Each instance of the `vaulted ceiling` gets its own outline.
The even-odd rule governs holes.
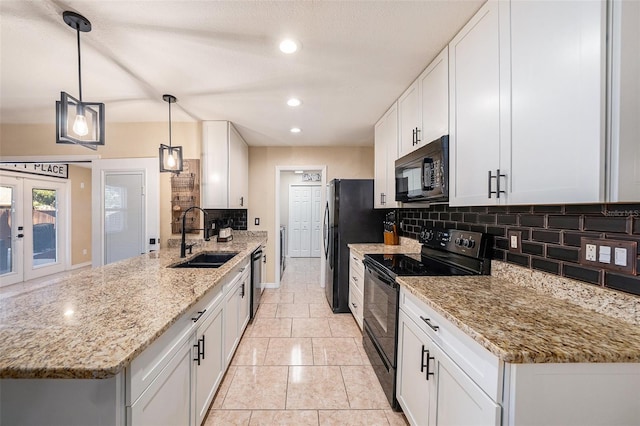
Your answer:
[[[114,122],[162,122],[168,119],[167,104],[161,99],[164,93],[174,94],[179,100],[172,107],[172,121],[232,120],[250,145],[371,145],[373,140],[373,125],[397,97],[438,53],[482,4],[483,0],[363,1],[192,1],[187,0],[127,1],[106,0],[62,1],[57,0],[13,1],[1,0],[0,5],[0,120],[4,123],[55,123],[55,101],[63,90],[77,97],[78,91],[76,32],[62,21],[62,11],[77,11],[92,22],[93,31],[81,34],[83,99],[106,103],[106,120]],[[277,48],[283,37],[292,37],[302,45],[297,53],[286,55]],[[291,108],[285,103],[292,95],[302,100],[302,106]],[[297,134],[289,133],[292,126],[303,130]]]

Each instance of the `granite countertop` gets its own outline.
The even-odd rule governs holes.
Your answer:
[[[266,232],[248,232],[244,235],[235,234],[233,241],[227,243],[203,242],[194,247],[192,257],[201,252],[214,251],[239,252],[236,256],[218,269],[166,268],[180,261],[178,248],[164,249],[97,268],[67,272],[42,281],[33,290],[0,296],[0,378],[108,378],[117,374],[210,290],[216,287],[224,276],[268,239]]]
[[[400,245],[387,245],[379,243],[368,243],[348,244],[348,247],[362,257],[366,254],[401,254],[420,253],[421,248],[421,244],[415,240],[402,238]]]
[[[522,276],[517,278],[501,271],[501,276],[401,277],[395,279],[398,283],[446,318],[468,335],[505,362],[517,363],[640,362],[640,326],[578,305],[565,299],[533,290],[541,283],[522,283]],[[419,253],[420,245],[412,240],[398,246],[379,244],[349,244],[350,248],[362,256],[368,253]],[[542,279],[538,276],[529,279]]]
[[[589,310],[567,301],[513,284],[507,279],[488,276],[454,277],[397,277],[397,282],[506,363],[568,363],[591,362],[640,362],[640,327],[610,316]]]

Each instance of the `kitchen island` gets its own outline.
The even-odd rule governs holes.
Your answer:
[[[162,356],[163,350],[178,349],[172,346],[182,345],[191,352],[191,344],[195,343],[197,322],[206,306],[211,308],[209,312],[226,307],[231,301],[236,305],[221,317],[219,327],[235,326],[235,339],[225,348],[225,360],[233,352],[245,325],[237,313],[248,300],[250,285],[239,280],[247,280],[250,254],[267,241],[266,232],[238,234],[228,243],[201,242],[186,259],[203,252],[236,252],[236,256],[217,269],[199,268],[170,268],[181,261],[178,249],[165,249],[97,268],[59,274],[30,291],[0,298],[0,423],[95,424],[128,424],[134,397],[144,392],[143,388],[173,360]],[[198,341],[196,353],[199,360],[204,347]],[[134,368],[139,360],[149,360],[149,365]],[[58,406],[67,398],[72,406]],[[220,338],[232,333],[226,327]],[[196,424],[196,416],[191,415],[190,424]],[[78,413],[77,423],[72,415]],[[141,378],[135,375],[139,369]]]

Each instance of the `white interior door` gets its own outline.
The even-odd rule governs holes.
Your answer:
[[[106,264],[136,256],[145,253],[145,231],[144,172],[105,172],[104,201],[104,226],[105,256],[104,263]]]
[[[320,257],[321,249],[321,216],[322,210],[321,195],[321,190],[319,185],[291,185],[289,189],[289,257]]]
[[[312,223],[311,246],[311,257],[320,257],[321,255],[322,247],[321,249],[322,233],[321,229],[322,227],[322,199],[321,186],[312,186],[312,197],[311,210]]]
[[[0,286],[8,285],[64,271],[67,266],[66,260],[70,236],[67,232],[67,182],[63,182],[17,177],[3,174],[0,178]]]

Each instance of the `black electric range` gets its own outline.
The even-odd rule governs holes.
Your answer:
[[[365,273],[364,282],[364,300],[363,309],[364,323],[363,344],[378,378],[393,409],[400,410],[395,395],[395,390],[397,359],[397,323],[399,304],[399,286],[395,280],[397,276],[435,276],[482,275],[490,273],[489,251],[491,246],[489,235],[474,232],[436,228],[424,228],[419,237],[422,247],[420,253],[400,254],[366,254],[364,258]]]

